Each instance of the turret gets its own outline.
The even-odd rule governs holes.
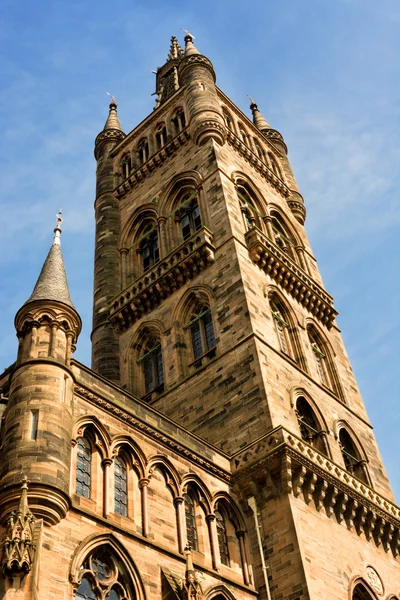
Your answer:
[[[250,99],[250,107],[253,117],[253,122],[259,130],[281,154],[284,158],[281,165],[284,167],[286,182],[291,191],[291,195],[287,199],[288,205],[297,221],[304,225],[306,215],[306,211],[303,198],[300,193],[292,170],[287,156],[288,150],[281,133],[271,127],[259,110],[257,105],[251,97]]]
[[[125,137],[118,118],[116,101],[113,97],[109,107],[109,115],[103,129],[96,138],[95,145],[95,157],[97,162],[95,212],[96,227],[94,275],[94,293],[92,343],[92,368],[108,379],[119,382],[119,347],[118,338],[108,319],[108,312],[110,300],[120,291],[119,260],[118,245],[120,229],[119,213],[117,201],[114,195],[114,181],[113,160],[111,153],[116,144]]]
[[[191,137],[196,144],[201,145],[213,138],[218,144],[224,144],[226,137],[226,130],[221,107],[218,98],[215,84],[216,78],[212,63],[207,57],[201,55],[193,43],[193,36],[186,31],[185,42],[186,47],[184,57],[180,62],[178,68],[179,81],[181,86],[185,86],[185,99],[188,112]]]
[[[70,298],[60,243],[62,217],[59,213],[52,244],[32,294],[16,314],[15,325],[19,342],[18,356],[11,378],[8,402],[4,417],[4,434],[2,438],[0,473],[0,486],[2,491],[0,496],[1,518],[5,518],[16,502],[22,474],[26,474],[31,482],[30,496],[35,515],[51,524],[57,522],[66,515],[69,503],[70,454],[71,450],[73,378],[70,368],[71,356],[81,330],[81,320]]]

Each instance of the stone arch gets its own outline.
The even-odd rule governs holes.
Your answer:
[[[118,435],[113,437],[110,448],[110,453],[112,457],[117,456],[120,450],[123,449],[130,459],[132,468],[136,470],[140,478],[145,477],[146,465],[146,458],[144,453],[135,441],[131,437],[123,435]]]
[[[346,466],[346,470],[350,470],[346,464],[345,453],[342,447],[341,437],[341,431],[344,431],[348,437],[352,446],[354,447],[356,456],[354,457],[359,463],[357,468],[351,473],[368,485],[372,487],[372,483],[367,466],[369,462],[368,457],[357,435],[354,430],[347,421],[343,419],[338,419],[334,425],[334,430],[335,438],[338,442],[340,444],[343,457]]]
[[[72,443],[74,446],[77,442],[78,438],[83,436],[86,430],[89,430],[92,435],[93,441],[96,448],[99,452],[102,458],[103,459],[110,458],[110,449],[111,439],[108,432],[97,417],[86,415],[86,416],[79,418],[73,426],[72,439]]]
[[[207,285],[201,285],[197,286],[193,286],[187,289],[176,305],[172,315],[172,324],[177,323],[184,324],[190,310],[192,304],[206,301],[210,306],[212,310],[214,297],[211,287]]]
[[[313,446],[314,448],[330,458],[332,457],[328,441],[329,429],[325,419],[319,407],[312,397],[304,388],[295,387],[291,389],[290,394],[291,406],[296,415],[302,438]],[[301,410],[298,403],[302,399],[304,400],[303,405],[308,406],[312,416],[316,423],[316,427],[307,430],[311,435],[309,439],[304,438],[302,428],[304,428],[303,422],[307,429],[310,424],[306,418],[303,421],[301,417],[308,417],[305,415],[299,415],[297,410]],[[313,429],[316,430],[314,434]]]
[[[260,229],[264,229],[263,225],[262,225],[264,217],[266,217],[268,213],[267,203],[265,200],[263,195],[251,179],[243,171],[234,171],[231,176],[231,178],[234,183],[236,191],[241,187],[246,190],[251,200],[256,211]]]
[[[224,121],[226,126],[230,131],[236,135],[237,135],[237,132],[235,120],[230,110],[224,105],[222,105],[222,110]]]
[[[335,362],[335,358],[336,354],[330,341],[317,322],[311,318],[306,318],[305,323],[308,337],[312,350],[317,358],[322,353],[325,359],[324,366],[328,377],[328,381],[325,385],[322,380],[322,374],[320,374],[321,383],[327,387],[345,404],[345,400],[343,390]],[[317,343],[317,348],[313,345]]]
[[[175,106],[168,116],[168,121],[172,124],[173,130],[173,136],[179,135],[179,134],[186,126],[187,119],[183,105]]]
[[[129,600],[146,600],[145,589],[139,571],[126,548],[112,533],[105,533],[100,535],[93,534],[84,539],[78,546],[73,555],[69,572],[69,579],[72,586],[73,592],[76,592],[82,578],[82,566],[86,558],[98,549],[105,547],[120,563],[123,566],[125,573],[122,573],[130,580],[126,584],[127,589],[129,590],[130,596]]]
[[[157,223],[159,212],[158,208],[153,204],[147,203],[136,209],[125,225],[121,233],[119,248],[121,249],[128,248],[135,243],[140,235],[140,231],[143,227],[143,222],[150,221]]]
[[[179,191],[183,185],[190,186],[196,190],[203,184],[203,179],[199,172],[195,170],[188,170],[180,173],[172,177],[161,192],[158,205],[160,214],[168,217],[172,211],[173,198]]]
[[[181,487],[182,497],[186,492],[188,487],[190,486],[197,491],[199,498],[199,502],[203,508],[206,515],[210,514],[211,510],[212,498],[210,492],[207,487],[198,475],[191,473],[186,475],[182,478]]]
[[[204,596],[205,600],[237,600],[233,594],[229,588],[224,584],[218,584],[210,587],[204,592]]]
[[[349,600],[377,600],[378,597],[372,589],[370,585],[366,582],[364,578],[360,577],[354,578],[349,587]]]
[[[308,367],[301,342],[298,329],[299,324],[297,316],[292,306],[282,292],[275,286],[268,286],[266,293],[271,310],[281,351],[289,355],[298,365],[303,371],[308,372]],[[285,351],[285,343],[287,347]]]
[[[150,458],[147,465],[146,470],[146,477],[151,480],[152,473],[157,466],[163,472],[165,479],[166,485],[170,488],[173,498],[179,497],[180,483],[180,478],[178,473],[176,469],[173,465],[168,458],[162,455],[155,455]]]
[[[223,502],[230,517],[235,526],[237,531],[246,531],[246,527],[244,518],[237,504],[227,492],[220,491],[215,494],[212,499],[211,509],[214,513],[215,508],[219,502]]]
[[[157,340],[160,346],[161,360],[163,361],[162,352],[163,354],[163,344],[165,337],[165,329],[161,321],[154,319],[150,319],[140,323],[132,335],[125,354],[125,359],[128,365],[128,381],[129,389],[135,394],[139,396],[146,395],[145,376],[144,378],[142,359],[146,351],[146,345],[151,344],[153,340]],[[163,377],[165,370],[163,366]]]

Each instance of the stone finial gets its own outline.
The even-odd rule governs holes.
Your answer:
[[[252,112],[253,116],[253,122],[258,129],[262,132],[267,130],[272,129],[271,127],[266,120],[262,115],[258,108],[257,104],[254,101],[249,95],[248,97],[250,101],[250,108]]]
[[[185,578],[182,585],[181,595],[183,600],[203,600],[204,597],[201,582],[202,577],[201,573],[194,570],[192,558],[190,542],[185,546],[184,552],[186,556],[186,565]]]
[[[172,36],[171,39],[170,51],[167,57],[167,61],[171,60],[175,60],[181,58],[184,54],[184,52],[182,48],[178,42],[176,36]]]
[[[26,476],[24,476],[21,483],[21,492],[18,510],[11,513],[7,521],[7,528],[5,540],[3,544],[2,561],[2,570],[6,576],[13,577],[28,573],[31,569],[33,563],[35,548],[33,541],[33,530],[35,519],[29,508],[27,495],[28,485],[28,481]]]
[[[57,222],[56,226],[54,230],[54,234],[53,245],[55,244],[60,245],[60,236],[62,232],[61,225],[63,221],[62,215],[62,211],[61,207],[59,212],[56,216]]]

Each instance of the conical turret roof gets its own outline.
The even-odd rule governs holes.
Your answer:
[[[60,237],[61,231],[60,224],[62,220],[61,214],[57,215],[58,222],[54,232],[54,239],[33,291],[31,295],[24,305],[39,300],[51,300],[60,302],[67,305],[76,310],[71,300],[60,242]]]
[[[117,103],[114,97],[112,95],[111,100],[111,102],[109,106],[109,114],[103,130],[116,129],[122,131],[121,125],[118,117],[117,110]]]
[[[271,127],[263,116],[259,110],[257,105],[251,97],[250,100],[250,109],[252,110],[253,118],[253,122],[255,125],[261,132],[272,129]]]
[[[196,54],[200,54],[200,53],[195,46],[193,42],[194,36],[190,34],[187,30],[183,30],[186,34],[184,39],[185,43],[185,57],[188,56]]]

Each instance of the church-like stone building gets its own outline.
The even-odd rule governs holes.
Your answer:
[[[60,245],[60,216],[52,245],[32,295],[18,311],[15,320],[19,346],[16,362],[1,375],[0,520],[1,565],[0,599],[183,600],[393,600],[400,597],[400,517],[338,328],[332,295],[326,291],[304,229],[306,210],[287,157],[283,136],[269,125],[251,100],[252,121],[216,87],[212,62],[197,50],[188,32],[184,51],[173,37],[167,61],[156,73],[157,108],[127,135],[121,130],[115,99],[111,101],[108,120],[94,142],[97,165],[95,267],[91,369],[72,359],[82,323],[70,297]]]

